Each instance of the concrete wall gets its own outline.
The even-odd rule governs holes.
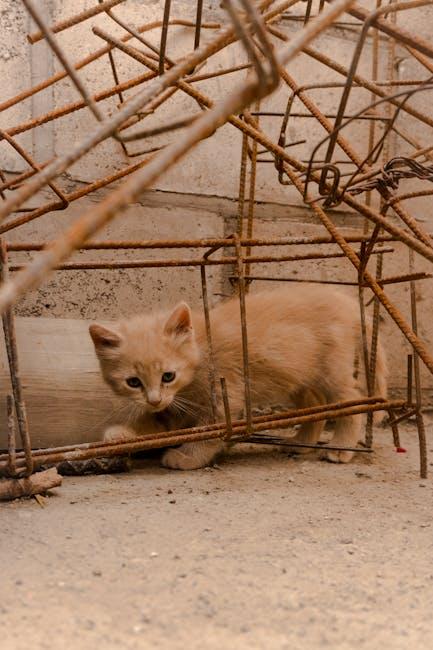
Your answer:
[[[101,233],[100,239],[129,239],[218,237],[234,231],[236,222],[241,135],[229,124],[201,143]],[[17,309],[20,315],[95,319],[116,317],[176,301],[180,296],[197,305],[200,300],[200,278],[197,268],[108,271],[56,272],[39,290],[25,297]],[[4,99],[12,96],[62,68],[43,41],[30,47],[24,36],[34,29],[19,2],[0,0],[0,22],[3,37],[0,47],[0,63],[4,81]],[[267,237],[326,234],[293,188],[279,184],[273,164],[259,164],[257,180],[255,233]],[[96,120],[86,108],[18,135],[17,139],[40,163],[62,153],[92,130]],[[68,192],[119,169],[136,159],[127,159],[116,142],[109,139],[72,166],[58,185]],[[54,212],[7,234],[8,241],[49,240],[111,191],[103,189],[70,205],[66,211]],[[0,114],[1,129],[14,126],[79,98],[70,81],[63,81]],[[349,261],[338,259],[315,262],[299,262],[252,267],[252,274],[331,280],[357,280]],[[102,15],[56,36],[73,62],[104,44],[90,30],[96,24],[117,35],[122,30]],[[407,345],[396,327],[385,314],[383,328],[388,344],[394,394],[404,391]],[[347,66],[356,41],[355,30],[348,26],[330,29],[314,46]],[[298,117],[289,124],[287,141],[307,140],[293,148],[294,155],[307,160],[315,144],[325,135],[322,128],[313,119]],[[324,80],[341,82],[344,78],[302,54],[287,69],[300,85]],[[113,11],[135,26],[162,18],[163,1],[130,0]],[[169,102],[139,126],[150,126],[200,110],[194,101],[178,91]],[[114,84],[106,56],[78,73],[89,89],[95,93]],[[45,19],[53,23],[94,4],[89,0],[66,2],[43,0]],[[229,93],[245,75],[244,71],[195,84],[215,101]],[[417,288],[420,311],[420,335],[432,345],[430,281],[423,281]],[[193,29],[170,27],[167,54],[175,58],[193,48]],[[241,47],[234,44],[208,62],[201,72],[225,68],[246,61]],[[226,277],[232,270],[214,267],[208,271],[212,303],[232,291]],[[365,154],[368,135],[368,121],[356,121],[343,131],[360,155]],[[385,255],[385,276],[407,271],[407,253],[401,245],[392,245],[395,252]],[[148,253],[120,252],[117,259],[147,259],[198,256],[201,251],[165,251]],[[310,92],[322,111],[334,116],[341,88]],[[115,55],[121,81],[141,73],[142,66],[118,51]],[[398,124],[420,143],[425,143],[429,128],[402,114]],[[2,168],[13,173],[27,167],[4,141],[0,150]],[[336,221],[348,232],[359,232],[364,222],[358,215],[340,209],[335,212]],[[410,13],[409,28],[429,38],[426,17],[433,12],[429,7]],[[284,85],[271,97],[262,102],[262,111],[284,111],[289,95]],[[398,71],[403,79],[427,77],[422,65],[404,58]],[[428,229],[432,214],[430,200],[423,198],[408,205],[414,214],[422,216],[423,224]],[[178,137],[176,131],[130,145],[130,151],[159,146]],[[194,18],[195,2],[176,0],[172,4],[172,17]],[[408,286],[397,285],[388,292],[408,317]],[[203,16],[205,21],[226,20],[217,0],[206,1]],[[370,93],[358,88],[352,90],[349,106],[354,112],[370,102]],[[263,117],[260,124],[274,140],[278,135],[281,118]],[[371,69],[371,40],[367,40],[358,71],[368,77]],[[389,155],[409,153],[413,149],[399,137]],[[299,28],[299,20],[286,20],[278,27],[289,35]],[[99,104],[106,116],[116,108],[117,95]],[[425,93],[410,101],[422,110],[428,110],[429,94]],[[106,259],[109,253],[78,253],[75,259]],[[48,189],[30,201],[28,206],[36,206],[53,195]],[[379,76],[386,78],[386,49],[383,44]],[[157,45],[160,31],[153,30],[145,35]],[[433,383],[426,372],[426,397],[433,391]],[[299,100],[292,109],[301,115],[307,112]],[[429,270],[428,264],[416,259],[416,268]],[[303,2],[291,14],[296,18],[305,8]],[[401,183],[401,190],[414,187],[413,180]],[[213,30],[203,30],[203,40],[211,37]],[[252,288],[263,288],[265,282],[256,282]],[[406,51],[398,49],[397,56],[407,57]],[[138,89],[131,89],[124,97],[131,97]],[[28,259],[26,255],[15,255],[16,260]]]

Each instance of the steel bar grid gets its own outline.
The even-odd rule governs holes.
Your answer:
[[[202,0],[194,3],[194,20],[171,17],[176,7],[166,0],[159,20],[135,26],[126,20],[128,0],[106,0],[49,28],[33,0],[22,0],[40,30],[27,36],[31,44],[45,39],[65,69],[0,104],[1,113],[67,78],[82,98],[27,121],[0,129],[0,140],[14,149],[28,167],[14,175],[1,171],[0,233],[17,232],[25,225],[104,188],[109,188],[104,199],[87,210],[52,242],[3,241],[1,251],[0,307],[9,357],[13,394],[7,396],[9,452],[0,456],[0,475],[20,478],[50,463],[123,455],[139,450],[215,438],[273,444],[290,444],[289,438],[262,433],[302,423],[360,413],[368,413],[366,444],[357,451],[372,451],[372,414],[379,409],[388,412],[395,445],[399,442],[398,423],[414,413],[419,431],[421,476],[427,473],[426,439],[423,419],[420,362],[433,374],[433,357],[420,335],[415,282],[433,277],[431,272],[415,270],[414,255],[433,263],[432,237],[419,218],[408,211],[408,203],[433,192],[427,188],[398,192],[400,180],[415,178],[424,183],[433,182],[431,116],[418,108],[417,96],[433,90],[433,43],[400,27],[394,17],[433,4],[433,0],[416,0],[394,3],[369,10],[350,0],[321,1],[317,13],[311,1],[300,15],[300,0],[223,2],[227,14],[222,22],[207,21]],[[233,421],[225,378],[216,376],[215,364],[211,363],[210,380],[213,422],[205,426],[151,435],[120,443],[103,442],[32,451],[18,369],[18,357],[13,324],[13,305],[31,290],[40,286],[55,271],[102,269],[183,267],[199,267],[209,355],[212,362],[212,335],[206,274],[206,266],[230,267],[233,289],[239,295],[245,388],[245,420]],[[293,277],[278,277],[255,274],[254,265],[346,258],[358,276],[356,281],[326,280],[333,283],[359,286],[361,322],[365,322],[365,292],[371,292],[374,299],[373,336],[368,342],[365,326],[363,340],[368,396],[355,403],[347,402],[265,416],[253,416],[249,384],[248,327],[244,297],[256,281],[317,281]],[[236,233],[227,238],[130,241],[95,241],[94,237],[189,151],[227,122],[243,134]],[[300,200],[325,228],[322,236],[258,238],[254,236],[256,185],[261,163],[273,163],[279,183],[299,192]],[[388,313],[413,349],[409,364],[406,400],[382,400],[373,395],[379,316],[382,307]],[[89,110],[97,120],[87,135],[52,160],[35,161],[16,137],[50,122],[67,119],[78,110]],[[71,192],[61,189],[64,172],[110,137],[123,149],[127,162],[123,168]],[[350,65],[344,66],[317,49],[318,38],[347,14],[352,17],[358,38]],[[103,47],[73,63],[62,43],[62,32],[83,25],[103,42]],[[133,128],[166,104],[178,91],[195,100],[196,111],[145,129]],[[301,54],[340,78],[314,84],[298,84],[290,62]],[[291,142],[288,134],[293,123],[299,127],[308,118],[320,125],[326,135],[311,148],[307,161],[292,152],[308,143],[304,137]],[[106,57],[115,85],[91,93],[80,71]],[[227,74],[237,74],[240,81],[235,90],[219,101],[204,92],[199,84]],[[383,275],[384,255],[393,251],[392,243],[408,247],[408,273]],[[245,55],[230,68],[200,71],[214,55],[239,42]],[[408,323],[385,291],[386,286],[409,282],[411,319]],[[180,26],[193,29],[189,50],[176,60],[170,52],[170,34]],[[416,78],[401,80],[395,76],[396,48],[401,47],[418,65]],[[361,218],[364,231],[349,235],[335,223],[336,205]],[[369,124],[368,153],[357,151],[348,132],[355,119]],[[260,101],[279,89],[287,94],[286,111],[261,110]],[[326,88],[340,92],[339,102],[332,111],[322,109],[314,92]],[[371,78],[356,71],[370,35],[374,37]],[[123,80],[116,64],[118,55],[143,67],[141,74]],[[88,250],[112,252],[110,259],[67,261],[75,253]],[[145,251],[187,249],[187,257],[148,259]],[[370,101],[355,113],[348,100],[357,92],[370,92]],[[421,141],[400,124],[402,114],[422,128],[425,140]],[[147,146],[146,140],[179,130],[178,137],[167,144]],[[265,118],[281,121],[278,138],[271,138],[263,125]],[[378,71],[383,47],[387,48],[387,79],[381,79]],[[391,143],[398,141],[411,149],[405,157],[394,154]],[[225,421],[217,422],[217,391],[224,406]],[[16,450],[14,408],[24,452]],[[160,29],[158,47],[142,35]],[[144,151],[128,151],[126,144],[144,140]],[[135,249],[138,259],[121,259],[120,252]],[[278,247],[278,251],[257,255],[256,248]],[[120,101],[115,110],[105,102],[116,95]],[[103,14],[104,30],[92,21]],[[308,246],[308,252],[296,253],[291,247]],[[370,271],[372,258],[377,260],[375,275]],[[199,249],[207,249],[203,256],[191,257]],[[47,187],[57,195],[47,200]],[[133,155],[141,158],[133,164],[127,159]],[[415,380],[415,401],[412,397],[412,376]],[[301,102],[304,113],[293,109]],[[40,203],[27,208],[33,198]]]

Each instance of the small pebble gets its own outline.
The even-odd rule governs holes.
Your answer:
[[[150,553],[150,557],[155,558],[153,557],[158,557],[158,553],[154,551]]]

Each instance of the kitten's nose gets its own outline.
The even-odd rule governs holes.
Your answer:
[[[147,400],[150,405],[156,407],[161,403],[162,399],[160,394],[156,393],[149,393],[147,397]]]

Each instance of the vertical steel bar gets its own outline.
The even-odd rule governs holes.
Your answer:
[[[8,308],[2,315],[5,342],[8,359],[10,375],[19,429],[21,440],[25,454],[26,464],[26,474],[31,475],[33,468],[33,464],[27,418],[19,372],[18,355],[14,321],[13,308]],[[8,255],[6,245],[4,241],[0,239],[0,280],[3,285],[8,279]]]
[[[421,478],[427,478],[427,452],[425,428],[422,412],[422,396],[419,357],[415,349],[413,352],[413,359],[415,382],[416,419],[418,432],[420,459],[420,474]],[[416,295],[416,286],[413,280],[410,283],[410,294],[411,314],[412,328],[415,334],[418,334],[417,302]],[[409,248],[409,272],[413,274],[414,266],[414,252]]]
[[[167,41],[169,20],[170,16],[171,0],[165,0],[163,20],[161,35],[160,49],[159,66],[159,74],[162,75],[164,74],[164,65],[166,49]]]
[[[307,0],[307,5],[304,18],[304,25],[306,25],[310,19],[313,0]]]
[[[22,0],[27,10],[45,37],[50,47],[57,57],[68,74],[71,80],[87,105],[97,120],[102,121],[103,115],[82,82],[73,65],[69,62],[62,49],[58,44],[54,35],[50,28],[41,17],[35,7],[32,0]]]
[[[255,201],[256,180],[257,164],[257,158],[258,144],[256,140],[253,140],[252,145],[250,165],[250,178],[248,203],[247,226],[247,238],[252,240],[253,234],[254,223]],[[245,273],[247,279],[250,274],[250,264],[246,264]],[[257,113],[260,109],[260,101],[257,101],[255,105],[255,110]],[[247,247],[246,252],[246,256],[249,257],[251,253],[251,247]],[[246,281],[246,291],[249,292],[250,281]],[[257,129],[259,126],[259,115],[257,115]]]
[[[213,422],[216,422],[217,416],[216,376],[215,362],[212,343],[211,329],[209,309],[206,273],[206,266],[200,266],[202,297],[205,320],[206,335],[207,341],[208,355],[209,381],[211,397],[211,403]]]
[[[389,409],[388,414],[392,432],[393,436],[393,443],[396,449],[398,449],[401,447],[400,438],[397,419],[395,415],[395,411],[393,409]],[[370,415],[369,412],[368,415]]]
[[[407,359],[407,402],[408,406],[412,406],[413,402],[413,396],[412,392],[413,384],[413,354],[408,354]]]
[[[240,166],[239,187],[237,221],[237,227],[236,231],[239,237],[243,238],[243,230],[244,208],[245,204],[246,182],[247,165],[248,145],[248,136],[243,132],[242,137],[241,159]]]
[[[226,434],[224,437],[225,440],[229,441],[233,434],[232,422],[229,401],[225,377],[221,377],[220,380],[223,401],[226,427]]]
[[[203,4],[203,0],[197,0],[196,22],[194,40],[194,49],[198,48],[200,44],[201,31],[202,15]]]
[[[370,355],[368,371],[369,377],[369,385],[373,395],[375,394],[376,376],[376,369],[378,342],[380,319],[380,302],[376,296],[374,296],[374,300],[372,326],[370,350]],[[371,447],[373,432],[373,414],[369,413],[367,414],[366,435],[366,441],[369,441]],[[376,280],[379,284],[382,277],[383,267],[383,254],[378,254],[376,262]]]
[[[15,426],[14,411],[15,405],[13,396],[9,393],[6,398],[7,414],[8,438],[8,472],[10,476],[16,476],[16,435]]]
[[[364,274],[365,268],[366,246],[365,242],[361,243],[359,258],[360,264],[358,275],[358,294],[360,313],[361,336],[364,372],[367,387],[367,391],[369,398],[372,394],[372,387],[370,381],[370,374],[369,370],[370,366],[368,344],[367,327],[364,298]],[[367,424],[365,438],[365,445],[370,448],[372,445],[372,429],[370,420],[367,420]]]
[[[251,435],[252,431],[252,418],[251,397],[250,374],[249,364],[248,345],[247,324],[245,298],[245,284],[244,265],[241,246],[237,233],[234,238],[237,262],[238,289],[239,295],[242,343],[243,363],[243,369],[245,389],[245,403],[246,427],[247,435]]]

